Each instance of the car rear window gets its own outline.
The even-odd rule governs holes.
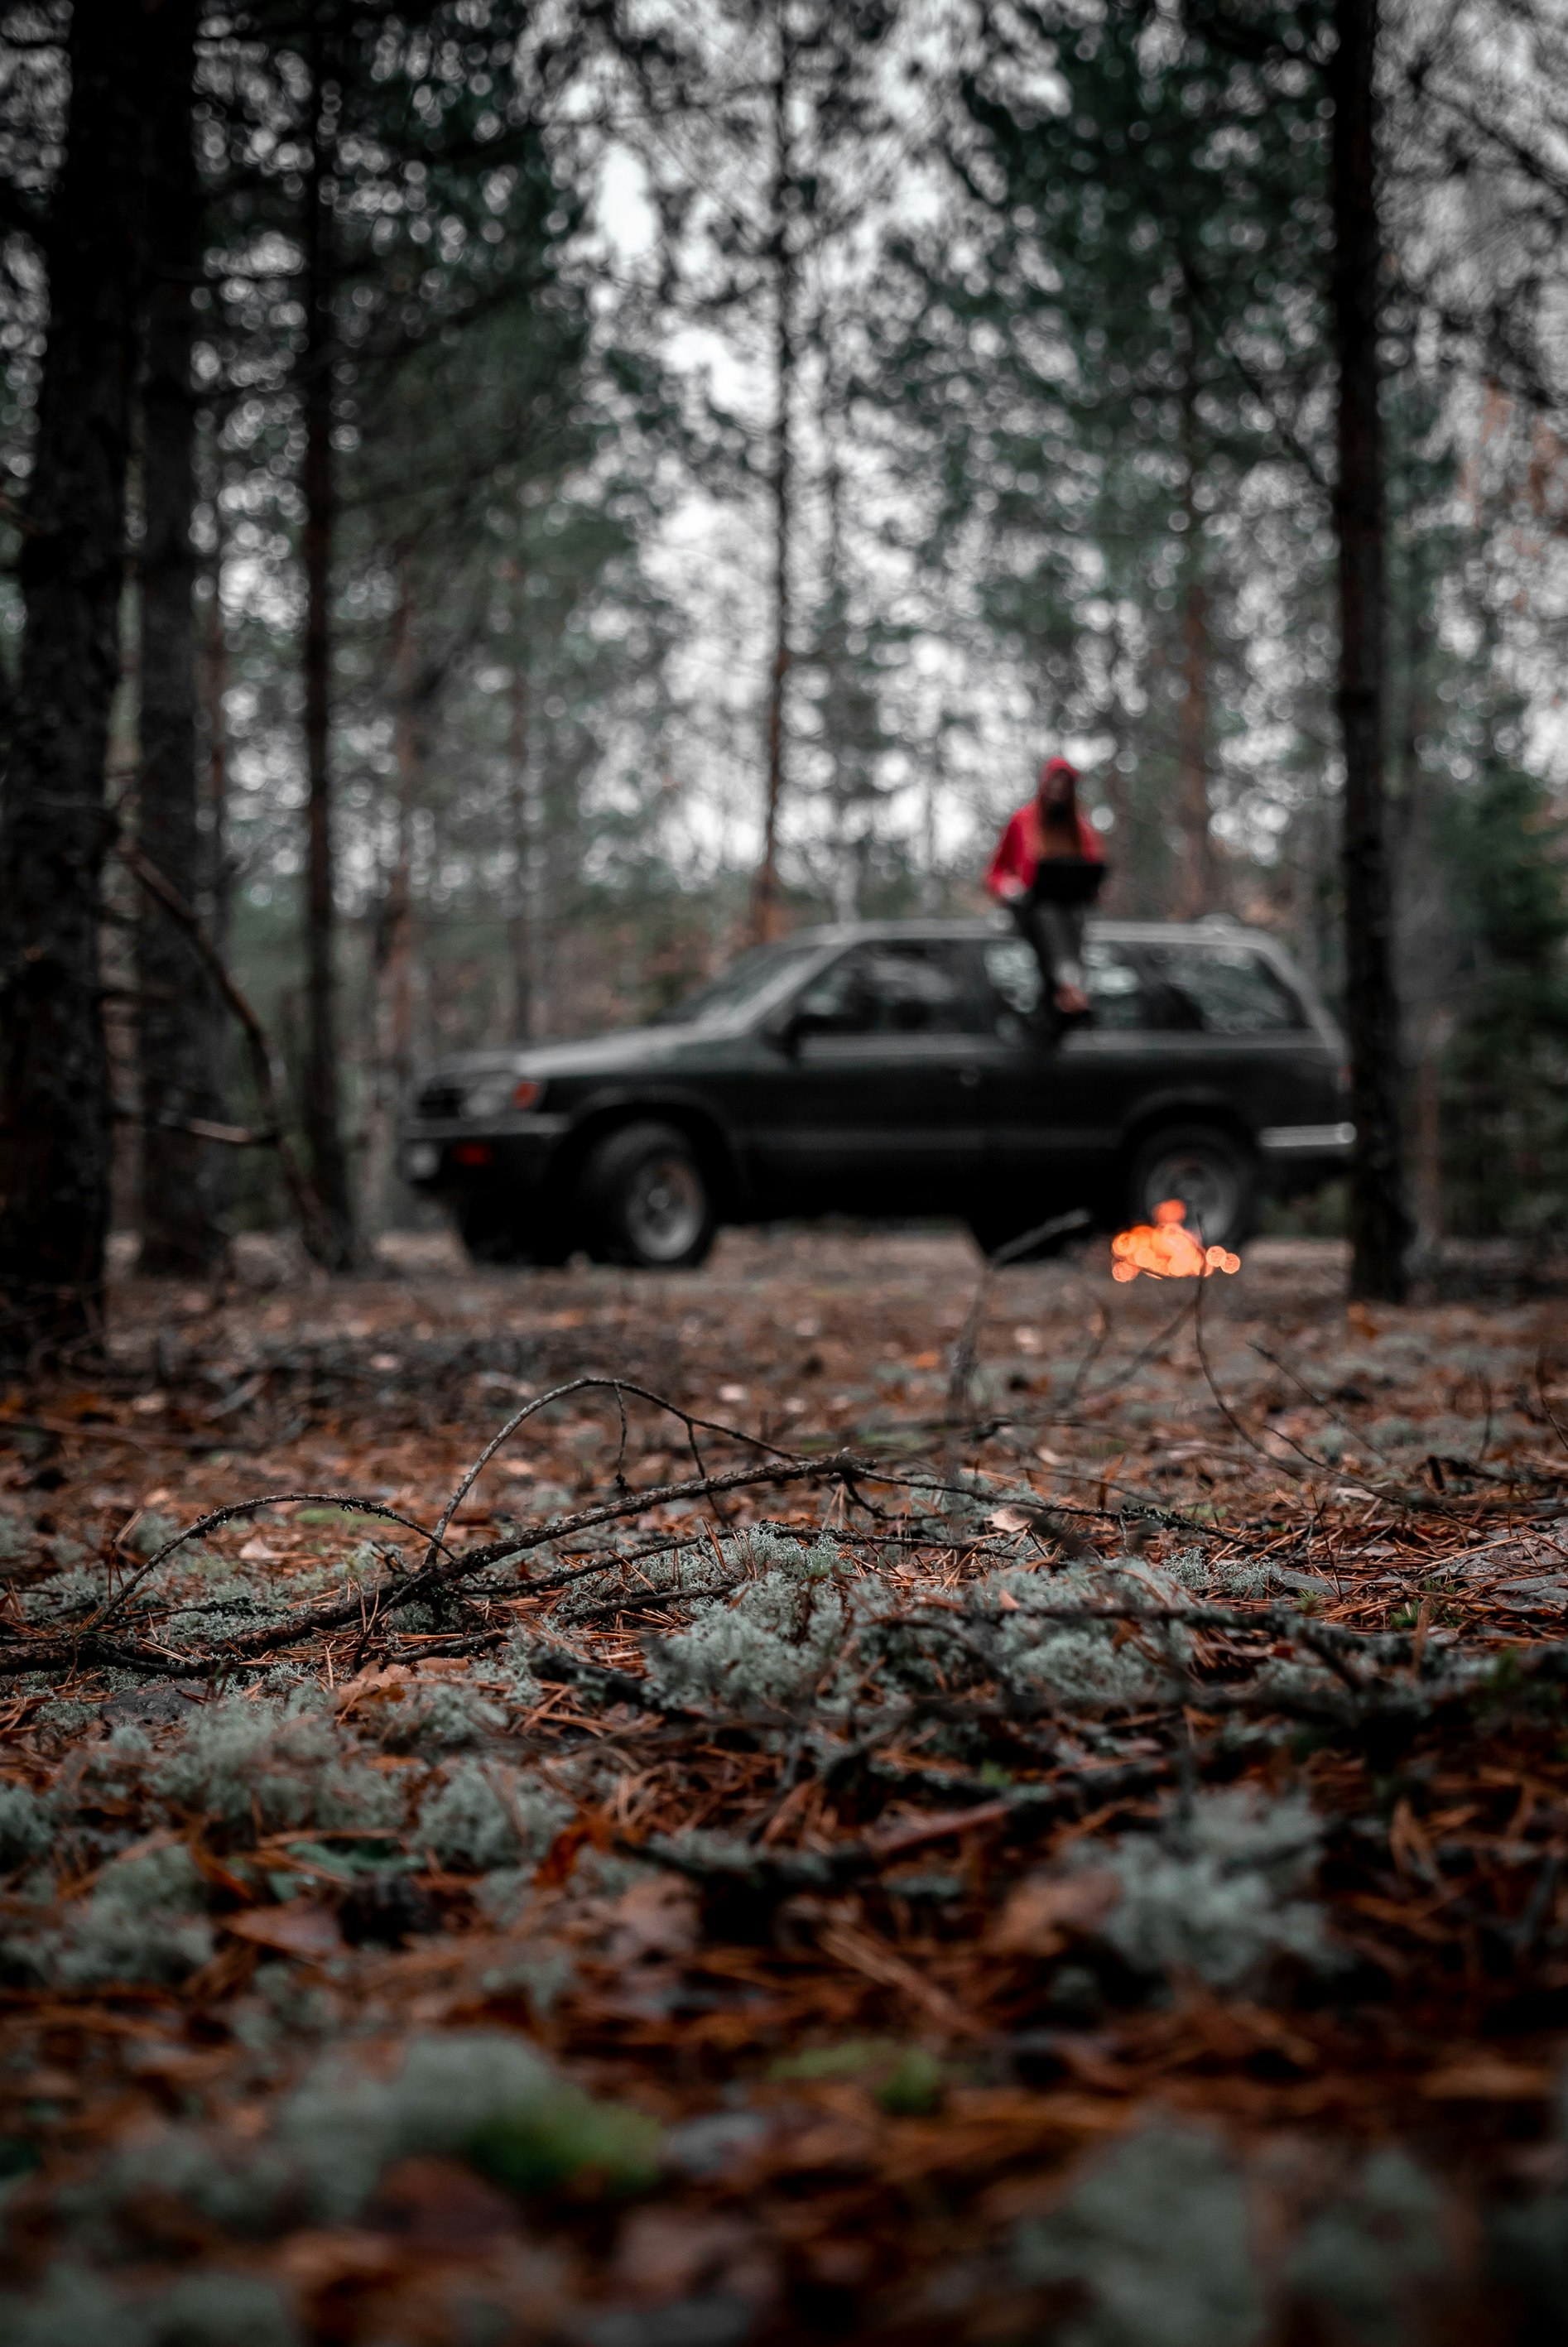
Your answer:
[[[1192,945],[1181,944],[1143,946],[1140,955],[1156,979],[1163,999],[1156,1004],[1156,1023],[1164,1027],[1184,1027],[1220,1035],[1238,1036],[1301,1030],[1307,1022],[1301,1004],[1263,956],[1244,945]]]

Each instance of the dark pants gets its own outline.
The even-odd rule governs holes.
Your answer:
[[[1063,986],[1083,987],[1082,952],[1086,908],[1033,901],[1026,897],[1013,902],[1009,908],[1014,921],[1034,954],[1040,971],[1042,986],[1041,1008],[1048,1018],[1055,1016],[1057,989]]]

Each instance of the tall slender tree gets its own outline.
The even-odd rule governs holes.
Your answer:
[[[66,150],[43,239],[48,273],[48,325],[19,559],[26,629],[0,832],[0,1361],[11,1367],[91,1337],[97,1327],[109,1203],[111,1107],[101,1017],[98,881],[105,838],[105,770],[111,702],[119,675],[119,610],[140,241],[143,130],[138,101],[144,12],[119,0],[76,0],[68,40],[70,94]]]
[[[1356,1143],[1350,1175],[1351,1290],[1358,1297],[1398,1301],[1407,1293],[1406,1255],[1411,1234],[1403,1182],[1399,1017],[1394,978],[1393,911],[1385,798],[1385,488],[1378,349],[1383,248],[1379,229],[1377,73],[1378,0],[1335,0],[1336,45],[1328,70],[1333,108],[1332,168],[1333,249],[1331,300],[1338,368],[1337,466],[1333,508],[1338,551],[1340,641],[1337,705],[1345,768],[1342,844],[1348,1019]]]
[[[139,766],[137,787],[138,846],[187,907],[198,907],[206,876],[198,774],[198,662],[191,518],[195,500],[194,286],[201,266],[200,200],[191,123],[199,0],[161,0],[147,15],[142,105],[149,139],[148,288],[141,414],[144,529],[140,551]],[[211,1269],[224,1250],[214,1147],[192,1128],[214,1118],[218,1010],[206,967],[191,936],[156,897],[144,894],[138,933],[138,1055],[143,1120],[140,1169],[141,1268],[153,1275],[198,1276]]]
[[[765,786],[763,848],[754,889],[753,928],[759,941],[768,941],[776,934],[779,909],[778,823],[785,780],[785,705],[792,656],[792,602],[796,497],[794,425],[797,273],[795,214],[799,201],[794,122],[797,40],[788,0],[781,0],[774,12],[775,51],[768,109],[771,149],[770,194],[764,251],[771,280],[774,415],[770,476],[773,534],[773,642],[765,708]]]
[[[302,189],[302,298],[305,323],[300,384],[303,433],[302,554],[306,594],[302,656],[307,808],[305,893],[306,1030],[302,1106],[313,1181],[324,1213],[324,1243],[333,1270],[352,1268],[356,1255],[355,1225],[342,1114],[332,762],[332,590],[336,497],[333,435],[334,368],[337,357],[336,151],[343,101],[334,9],[312,12],[308,42],[310,77],[309,161]]]

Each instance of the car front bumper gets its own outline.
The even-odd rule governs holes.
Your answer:
[[[481,1184],[499,1183],[509,1191],[523,1193],[542,1187],[555,1150],[569,1124],[565,1117],[535,1117],[492,1128],[449,1124],[410,1125],[399,1136],[398,1164],[403,1180],[415,1190],[427,1194],[443,1194]]]

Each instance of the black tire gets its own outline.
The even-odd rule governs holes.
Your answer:
[[[589,1248],[596,1259],[639,1268],[670,1270],[697,1267],[706,1259],[715,1235],[717,1218],[708,1178],[688,1137],[674,1126],[645,1121],[621,1127],[594,1145],[584,1164],[579,1184],[581,1218]]]
[[[466,1193],[456,1204],[455,1216],[459,1235],[470,1261],[478,1266],[538,1267],[564,1264],[569,1252],[562,1235],[543,1221],[533,1225],[522,1219],[511,1203],[488,1192],[477,1190]]]
[[[1156,1207],[1166,1199],[1178,1198],[1186,1210],[1185,1220],[1206,1245],[1238,1247],[1252,1234],[1257,1204],[1257,1168],[1252,1153],[1238,1137],[1224,1127],[1195,1121],[1156,1127],[1138,1143],[1129,1163],[1125,1201],[1126,1217],[1131,1224],[1153,1224]]]

